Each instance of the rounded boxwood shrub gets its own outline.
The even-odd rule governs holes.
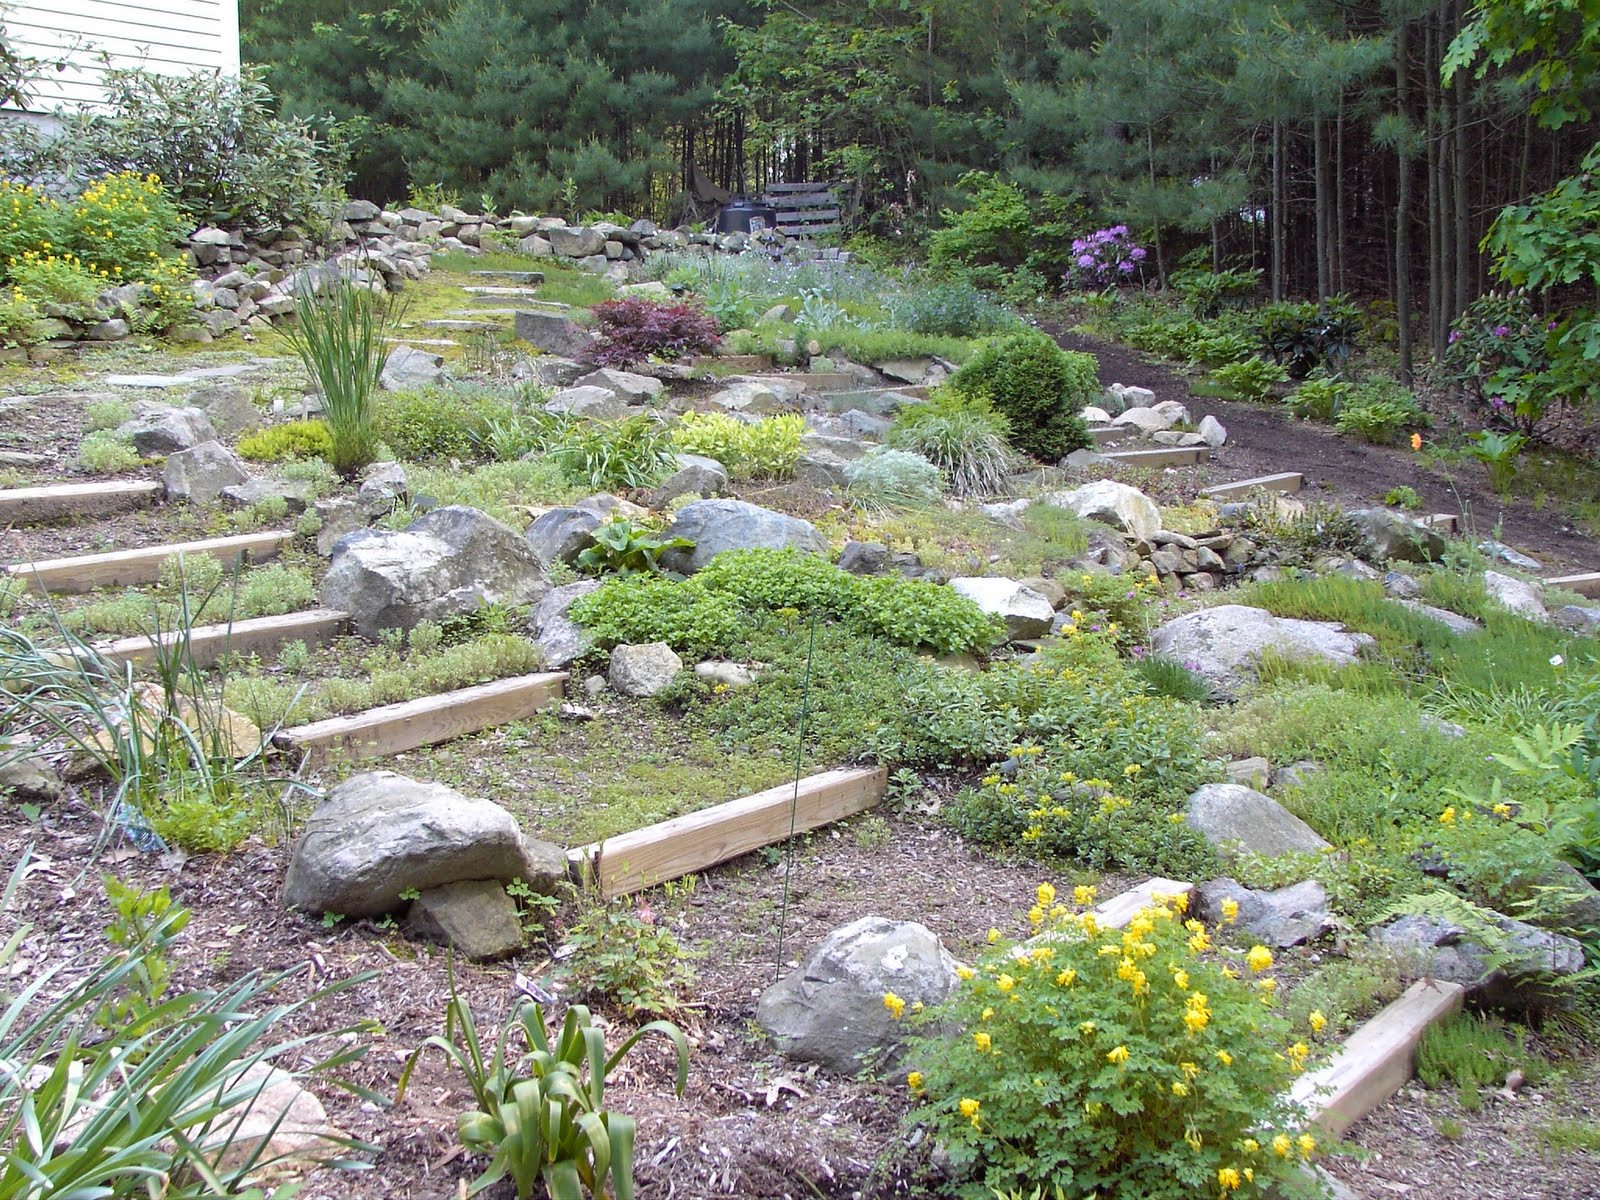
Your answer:
[[[951,378],[955,389],[985,399],[1010,422],[1012,445],[1035,458],[1053,462],[1074,450],[1090,447],[1093,439],[1079,413],[1098,393],[1097,363],[1093,355],[1064,351],[1045,333],[1031,330],[988,341]]]

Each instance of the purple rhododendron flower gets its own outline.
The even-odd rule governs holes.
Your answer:
[[[1089,254],[1084,254],[1079,256],[1078,261],[1079,267],[1088,268],[1095,266],[1095,260],[1093,256]]]
[[[1146,256],[1146,252],[1143,248],[1135,247],[1130,252],[1129,257],[1135,261],[1142,261]]]
[[[1500,338],[1508,336],[1510,332],[1510,328],[1505,325],[1499,325],[1493,331],[1493,336]]]
[[[1504,409],[1506,405],[1505,400],[1501,397],[1496,396],[1490,399],[1491,407],[1497,411]]]
[[[1461,339],[1463,333],[1459,330],[1452,330],[1449,335],[1448,339],[1449,343],[1453,344]]]
[[[1130,261],[1124,260],[1118,264],[1118,270],[1126,274],[1132,273],[1134,269],[1134,263]]]
[[[1079,238],[1072,241],[1072,250],[1076,252],[1082,252],[1087,248],[1087,244],[1084,239]]]

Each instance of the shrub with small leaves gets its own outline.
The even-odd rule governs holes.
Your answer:
[[[718,337],[717,320],[696,304],[660,302],[638,297],[604,301],[594,309],[599,339],[591,357],[601,366],[620,367],[639,362],[653,356],[670,361],[688,355],[708,352],[715,347]]]
[[[747,423],[725,413],[692,412],[683,414],[673,432],[673,442],[682,452],[710,457],[723,464],[734,479],[785,478],[791,476],[802,451],[802,438],[806,431],[805,417],[794,414],[767,417],[753,423]]]
[[[1185,1200],[1200,1196],[1261,1197],[1296,1174],[1318,1145],[1286,1091],[1312,1051],[1273,1010],[1272,955],[1259,945],[1243,955],[1220,948],[1202,923],[1186,918],[1182,898],[1165,898],[1137,913],[1124,930],[1103,929],[1092,911],[1076,912],[1057,902],[1054,886],[1042,884],[1028,918],[1036,936],[1018,947],[993,945],[963,977],[953,996],[921,1018],[944,1032],[916,1045],[908,1083],[954,1168],[956,1196],[977,1200],[1053,1187],[1060,1195]],[[905,1002],[890,992],[883,1002],[897,1018]],[[1093,888],[1079,888],[1074,908],[1094,902]]]
[[[983,398],[1010,422],[1012,445],[1037,459],[1053,462],[1077,449],[1089,447],[1093,441],[1079,413],[1098,393],[1097,363],[1092,355],[1063,351],[1047,334],[1032,330],[988,341],[951,377],[951,386],[959,392]]]
[[[332,437],[326,423],[319,419],[306,419],[269,427],[246,434],[239,441],[236,448],[239,456],[249,461],[275,462],[290,458],[325,457],[332,448]]]

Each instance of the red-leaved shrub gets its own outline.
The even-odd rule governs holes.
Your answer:
[[[711,350],[719,340],[716,319],[695,304],[658,302],[642,298],[627,298],[603,302],[595,308],[599,339],[591,357],[601,366],[619,367],[640,361],[652,355],[668,360]]]

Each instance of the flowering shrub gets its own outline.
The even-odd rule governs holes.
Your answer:
[[[718,332],[716,320],[697,305],[686,303],[666,303],[640,298],[626,298],[603,302],[594,309],[600,340],[593,353],[593,360],[601,366],[625,366],[655,356],[671,361],[688,354],[707,352],[717,344]]]
[[[42,335],[37,325],[44,315],[20,288],[0,288],[0,349],[23,347],[42,341]]]
[[[1028,919],[1038,936],[1016,948],[991,947],[948,1001],[922,1016],[956,1035],[920,1041],[908,1081],[958,1174],[966,1172],[956,1194],[977,1200],[1008,1194],[1135,1196],[1152,1200],[1263,1196],[1273,1182],[1287,1179],[1316,1151],[1316,1140],[1284,1093],[1312,1051],[1271,1008],[1276,988],[1270,951],[1255,945],[1237,966],[1199,921],[1184,919],[1184,899],[1171,898],[1140,911],[1122,933],[1101,929],[1093,914],[1057,904],[1055,888],[1042,883]],[[1094,903],[1093,888],[1078,888],[1074,908]],[[884,998],[891,1015],[901,1010],[892,993]]]
[[[11,266],[27,252],[48,252],[55,247],[60,211],[58,203],[32,187],[0,180],[0,279],[9,279]]]
[[[89,317],[98,294],[111,283],[103,273],[86,265],[74,253],[40,253],[26,251],[11,262],[10,271],[15,287],[41,308],[46,315],[79,319]]]
[[[89,266],[119,281],[147,279],[173,249],[186,229],[175,205],[166,197],[158,177],[125,172],[108,176],[89,186],[65,212],[61,232],[66,245]]]
[[[1147,252],[1134,242],[1126,225],[1120,224],[1094,232],[1085,238],[1075,239],[1072,244],[1074,259],[1062,281],[1069,287],[1098,288],[1131,281],[1140,270]]]
[[[1551,346],[1559,331],[1558,323],[1539,317],[1525,294],[1488,293],[1471,304],[1450,332],[1444,362],[1447,372],[1468,397],[1487,408],[1492,419],[1503,426],[1531,434],[1554,400],[1562,398],[1543,382],[1551,365]]]

